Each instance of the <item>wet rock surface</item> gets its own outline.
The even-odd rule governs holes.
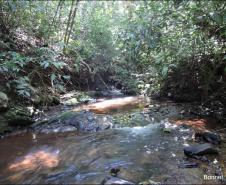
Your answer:
[[[4,111],[8,108],[9,104],[9,100],[6,94],[0,91],[0,111]]]
[[[112,122],[110,117],[109,116],[101,115],[95,115],[95,114],[91,112],[85,111],[78,112],[68,111],[56,117],[50,119],[50,120],[38,122],[33,125],[30,127],[34,132],[45,133],[57,132],[76,131],[89,131],[94,132],[108,129],[113,127]]]
[[[180,168],[197,168],[198,166],[198,164],[199,163],[186,161],[181,163],[177,166]]]
[[[104,185],[111,185],[122,184],[133,185],[134,183],[118,178],[114,177],[106,177],[102,183]]]
[[[35,122],[34,121],[32,118],[32,116],[30,112],[27,108],[23,107],[15,107],[11,108],[5,115],[5,119],[6,118],[9,125],[14,126],[25,126],[30,125]]]
[[[22,107],[16,106],[12,108],[11,108],[7,111],[1,114],[0,117],[0,135],[1,137],[5,136],[10,133],[14,133],[25,128],[27,128],[32,124],[34,123],[34,119],[33,119],[30,111],[25,107]]]
[[[215,149],[211,144],[205,143],[207,144],[197,144],[190,146],[184,148],[184,153],[189,156],[200,155],[213,154],[217,154],[219,153],[217,149]]]
[[[222,140],[220,135],[217,133],[206,131],[205,132],[201,132],[195,133],[195,138],[199,141],[204,141],[214,144],[220,144]]]
[[[53,96],[49,95],[47,96],[36,96],[33,101],[34,105],[37,106],[42,106],[47,105],[52,106],[59,105],[60,103],[60,98],[56,96]]]

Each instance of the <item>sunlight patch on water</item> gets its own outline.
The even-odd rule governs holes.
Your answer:
[[[151,124],[144,126],[128,127],[117,128],[114,130],[120,130],[126,132],[127,135],[137,136],[141,137],[139,136],[145,137],[151,134],[152,133],[157,132],[159,129],[159,124],[155,123],[157,124]]]
[[[113,111],[122,109],[127,107],[134,106],[144,105],[147,101],[143,96],[134,96],[136,97],[130,96],[132,97],[116,98],[111,99],[107,100],[104,100],[100,102],[89,104],[87,105],[83,105],[72,110],[76,112],[79,111],[84,110],[91,111],[96,113],[103,114],[109,113]]]
[[[51,168],[55,167],[59,164],[58,153],[59,155],[59,150],[53,150],[49,148],[43,147],[33,152],[30,152],[24,156],[20,158],[15,160],[13,163],[8,166],[8,169],[11,171],[32,170],[34,170],[38,168]]]

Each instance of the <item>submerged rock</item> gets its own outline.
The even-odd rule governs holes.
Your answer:
[[[162,183],[154,181],[150,179],[146,181],[144,181],[139,183],[139,185],[158,185]]]
[[[194,162],[183,162],[179,164],[178,167],[181,168],[197,168],[198,167],[198,163]]]
[[[8,100],[9,102],[7,95],[5,93],[1,92],[0,93],[0,111],[5,111],[8,107]]]
[[[128,181],[115,177],[108,177],[105,179],[104,180],[101,184],[107,185],[116,184],[125,184],[130,185],[131,183],[131,185],[135,183],[133,183]]]
[[[172,130],[169,128],[165,128],[164,127],[163,132],[167,133],[171,133]]]
[[[211,144],[197,144],[195,145],[189,146],[184,148],[184,151],[185,155],[191,156],[196,155],[214,154],[218,154],[218,151],[214,148],[213,147]]]
[[[54,184],[65,183],[65,179],[69,179],[70,177],[78,174],[78,170],[77,169],[74,165],[69,165],[71,166],[65,167],[67,168],[63,170],[65,171],[55,172],[57,173],[51,173],[47,175],[46,179],[46,183],[50,184]]]
[[[111,168],[110,173],[110,175],[116,177],[120,171],[120,169],[116,167],[117,168]]]
[[[207,131],[205,132],[199,133],[201,132],[195,133],[195,138],[199,140],[203,140],[209,142],[213,144],[220,144],[221,142],[221,136],[219,134]]]

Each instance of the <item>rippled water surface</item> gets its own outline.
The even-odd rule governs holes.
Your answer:
[[[189,141],[185,139],[190,137],[190,133],[189,129],[182,129],[179,125],[170,133],[163,133],[160,123],[152,123],[145,126],[127,127],[102,131],[94,133],[79,133],[75,132],[52,134],[40,134],[38,135],[30,133],[22,135],[4,138],[0,140],[0,145],[1,149],[0,156],[0,183],[24,183],[26,184],[33,183],[95,183],[100,184],[109,173],[112,168],[119,168],[120,170],[117,177],[131,182],[138,183],[150,179],[155,182],[176,183],[214,183],[219,181],[204,181],[203,176],[205,173],[213,174],[215,169],[204,163],[197,168],[179,168],[178,165],[184,161],[183,147],[188,145]],[[222,162],[224,158],[225,153],[221,152],[220,157]],[[206,167],[209,171],[205,172]],[[215,159],[214,155],[211,160]]]

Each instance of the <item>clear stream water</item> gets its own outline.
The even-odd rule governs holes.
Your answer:
[[[7,137],[0,140],[0,183],[22,183],[26,184],[35,183],[43,184],[46,183],[51,184],[55,183],[92,184],[99,184],[108,176],[111,169],[116,167],[120,170],[117,175],[117,177],[134,183],[138,183],[150,180],[157,182],[173,184],[185,184],[189,183],[196,184],[206,184],[221,183],[220,181],[214,180],[204,180],[203,175],[214,175],[219,166],[224,168],[226,156],[225,147],[225,143],[221,145],[220,155],[207,156],[211,163],[195,161],[199,163],[199,168],[180,168],[178,165],[184,162],[194,162],[195,159],[186,159],[183,152],[184,146],[188,146],[192,141],[189,140],[191,133],[190,129],[177,126],[172,126],[173,129],[171,133],[164,133],[161,126],[165,119],[158,122],[152,120],[149,124],[138,126],[117,128],[91,133],[68,132],[64,133],[44,134],[38,134],[28,133],[16,136]],[[144,111],[143,108],[133,110],[134,104],[127,106],[131,113]],[[119,106],[119,111],[114,114],[127,115],[126,109],[122,109],[123,106]],[[115,102],[114,106],[118,107]],[[110,113],[104,112],[108,115]]]

